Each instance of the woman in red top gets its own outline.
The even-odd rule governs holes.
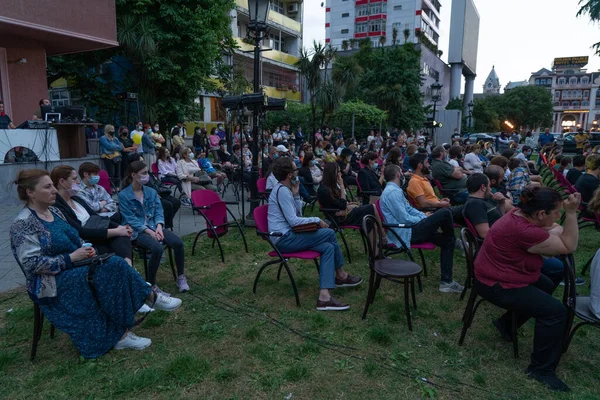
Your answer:
[[[518,327],[532,317],[536,319],[534,338],[534,347],[530,364],[526,371],[527,374],[555,390],[567,391],[569,387],[554,375],[561,355],[566,321],[566,310],[562,303],[553,297],[552,293],[562,279],[561,274],[546,275],[545,272],[550,264],[555,264],[557,259],[541,257],[563,254],[570,254],[576,250],[578,241],[577,209],[581,199],[578,193],[571,195],[563,202],[559,193],[553,189],[528,186],[521,192],[519,206],[506,214],[492,226],[475,261],[476,290],[480,296],[498,306],[508,310],[499,320],[492,321],[506,340],[510,340],[512,312],[518,313]],[[566,214],[564,226],[557,225],[555,221],[560,218],[563,206]]]

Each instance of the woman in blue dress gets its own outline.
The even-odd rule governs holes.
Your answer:
[[[152,343],[150,339],[138,337],[129,330],[135,326],[135,312],[144,304],[166,311],[172,311],[180,306],[181,300],[155,293],[139,274],[122,258],[114,256],[94,269],[92,285],[88,284],[89,265],[77,267],[74,263],[95,256],[95,250],[91,247],[83,247],[83,242],[75,229],[68,224],[60,211],[53,207],[57,192],[47,171],[37,169],[21,170],[15,182],[20,199],[27,204],[15,219],[10,231],[12,251],[26,278],[28,294],[35,303],[39,305],[46,318],[58,329],[68,334],[81,355],[86,358],[97,358],[112,349],[144,349]]]

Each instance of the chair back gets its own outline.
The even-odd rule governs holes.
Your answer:
[[[227,206],[216,193],[210,190],[196,190],[191,193],[191,200],[194,207],[209,207],[208,209],[199,210],[206,220],[208,225],[209,223],[214,227],[214,231],[210,229],[207,230],[207,236],[210,238],[214,238],[216,233],[217,236],[221,236],[229,230],[227,215]]]
[[[110,181],[108,173],[104,170],[99,170],[99,175],[100,179],[98,185],[99,185],[105,189],[110,195],[111,193],[111,188]]]
[[[368,215],[363,218],[360,231],[363,238],[367,246],[367,251],[369,262],[369,268],[374,269],[374,261],[383,257],[383,238],[381,234],[381,226],[375,217],[371,215]]]
[[[159,172],[159,171],[158,167],[157,162],[153,162],[151,166],[151,171],[154,175],[158,176]]]
[[[474,236],[470,229],[466,228],[461,228],[461,239],[464,247],[467,269],[467,276],[468,280],[472,285],[475,278],[474,269],[474,264],[479,248],[477,241],[476,236]]]
[[[438,190],[440,195],[443,195],[443,188],[441,184],[438,179],[433,178],[433,182],[435,186]]]
[[[261,205],[263,206],[256,207],[253,213],[254,218],[257,230],[261,232],[268,232],[268,205]]]
[[[266,192],[267,178],[259,178],[257,181],[257,188],[258,192],[262,192],[262,193]]]

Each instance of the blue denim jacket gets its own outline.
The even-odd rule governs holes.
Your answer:
[[[111,155],[116,152],[121,152],[122,146],[118,138],[114,137],[111,141],[105,134],[104,136],[100,137],[99,141],[101,149],[102,154]]]
[[[147,133],[143,133],[142,140],[143,150],[144,154],[153,154],[156,152],[155,148],[155,144],[151,136]]]
[[[143,187],[144,201],[143,206],[135,196],[132,185],[129,185],[119,193],[119,207],[122,218],[121,225],[130,225],[133,230],[133,234],[131,240],[137,239],[138,235],[147,229],[156,230],[158,223],[164,225],[164,217],[163,208],[157,191],[144,185]]]
[[[425,214],[413,208],[407,201],[401,188],[393,182],[388,182],[382,194],[380,201],[380,206],[386,223],[411,225],[419,222],[426,217]],[[396,228],[392,228],[405,243],[410,248],[412,233],[412,229]],[[400,243],[392,233],[387,233],[387,240],[398,247],[402,247]]]

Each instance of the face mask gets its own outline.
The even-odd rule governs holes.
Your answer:
[[[147,184],[149,182],[150,178],[150,176],[148,175],[140,175],[138,179],[140,184],[143,185]]]
[[[152,129],[147,129],[147,133],[150,134],[153,132]]]
[[[297,185],[301,182],[300,181],[298,176],[294,176],[291,181],[291,182],[293,185]]]
[[[328,150],[329,153],[333,153],[334,151],[332,148]]]
[[[190,160],[193,160],[195,157],[194,153],[189,153],[189,156]]]
[[[142,131],[143,127],[143,125],[142,127],[141,125],[137,127],[138,132],[139,131]]]
[[[88,178],[88,183],[92,185],[96,185],[98,184],[100,180],[100,176],[99,175],[95,175]]]
[[[154,132],[158,132],[159,131],[159,127],[157,126],[154,127]]]
[[[317,164],[316,160],[312,160],[311,162],[313,166],[316,166]]]
[[[375,169],[375,171],[378,167],[380,165],[376,162],[375,164],[374,162],[373,169]]]
[[[73,183],[71,188],[64,188],[66,189],[69,196],[73,197],[77,195],[81,190],[81,188],[75,183]]]
[[[275,153],[273,156],[273,159],[278,159],[279,158],[279,154]]]
[[[223,147],[224,151],[227,151],[227,145],[224,145]]]

